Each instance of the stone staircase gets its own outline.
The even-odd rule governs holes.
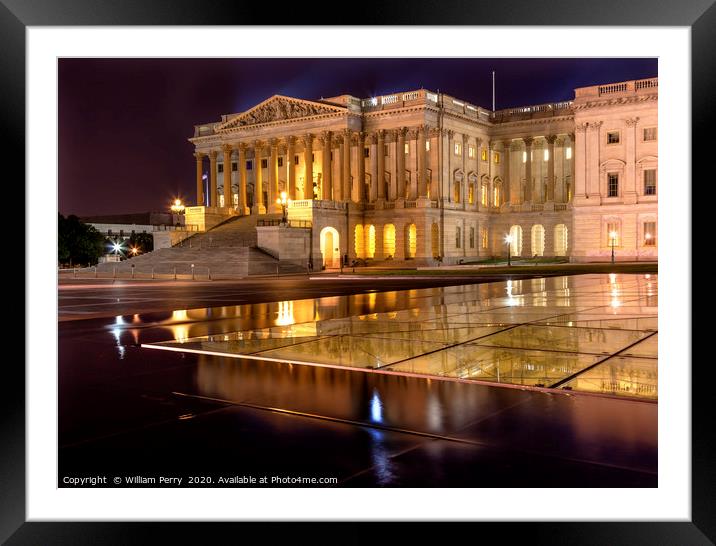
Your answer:
[[[283,263],[266,252],[256,248],[257,235],[256,226],[258,219],[280,219],[281,214],[258,215],[233,217],[205,232],[197,234],[170,248],[164,248],[116,263],[104,263],[97,266],[97,272],[112,274],[116,267],[117,274],[131,272],[133,265],[135,274],[143,276],[153,273],[157,275],[192,275],[192,263],[196,278],[205,278],[210,274],[212,279],[220,278],[243,277],[253,275],[269,275],[299,273],[305,273],[305,269],[293,264]]]

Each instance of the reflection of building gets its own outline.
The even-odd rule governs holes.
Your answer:
[[[618,260],[642,256],[657,259],[657,78],[577,88],[574,100],[491,112],[447,95],[420,90],[364,99],[347,95],[311,101],[276,95],[242,113],[222,115],[220,121],[197,125],[191,141],[196,148],[197,207],[188,207],[187,215],[265,214],[282,212],[276,201],[282,190],[289,193],[289,219],[312,221],[311,247],[314,260],[336,266],[340,256],[369,259],[414,259],[430,263],[439,255],[448,263],[466,259],[506,254],[504,235],[513,234],[512,256],[567,256],[576,261],[609,259],[612,243]],[[208,157],[209,176],[206,188],[204,169]]]
[[[137,213],[81,217],[82,222],[93,225],[102,234],[114,240],[128,240],[133,234],[144,233],[153,234],[154,232],[170,230],[184,225],[184,215],[160,212],[147,212],[143,213]]]

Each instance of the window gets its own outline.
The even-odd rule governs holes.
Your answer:
[[[543,154],[543,159],[544,161],[548,161],[549,159],[549,149],[544,149]]]
[[[473,184],[469,184],[468,189],[468,204],[473,204],[474,202],[474,186]]]
[[[487,206],[487,191],[488,189],[486,184],[482,184],[481,187],[481,194],[480,199],[481,203],[483,206]]]
[[[404,153],[407,155],[409,155],[409,143],[405,143],[404,146]]]
[[[266,159],[262,159],[261,162],[261,168],[267,168],[268,166],[268,160]]]
[[[366,158],[370,157],[370,149],[369,147],[365,147],[364,150],[364,157]]]
[[[278,162],[278,167],[283,167],[283,157],[278,157],[277,164]]]
[[[300,156],[298,155],[294,155],[294,164],[297,165],[299,164],[300,160]]]
[[[484,250],[488,248],[488,230],[486,227],[482,227],[481,230],[481,246]]]
[[[646,222],[643,224],[644,236],[644,246],[655,246],[656,242],[655,240],[656,236],[656,222]]]
[[[648,169],[644,171],[644,195],[656,195],[656,169]]]
[[[499,164],[500,162],[500,154],[499,152],[495,152],[494,155],[494,162],[495,164]]]
[[[454,143],[454,154],[457,155],[461,155],[462,151],[462,145],[459,143]]]
[[[525,151],[523,151],[522,158],[522,162],[525,163],[527,162],[527,152]]]
[[[643,140],[646,141],[655,141],[657,138],[657,129],[656,127],[652,127],[650,128],[644,128],[643,131]]]
[[[218,163],[217,168],[218,173],[223,173],[223,164],[219,164]]]
[[[461,199],[461,182],[459,181],[455,181],[453,187],[453,201],[456,203],[460,203]]]
[[[618,173],[608,173],[608,197],[618,197]]]
[[[496,185],[494,186],[493,195],[493,205],[494,207],[498,207],[500,206],[501,194],[501,187],[500,185]]]
[[[565,153],[565,158],[569,160],[570,159],[572,158],[572,149],[571,147],[567,147]]]
[[[481,160],[483,161],[487,161],[487,149],[483,149],[481,153]]]
[[[238,164],[234,162],[232,162],[232,171],[235,172],[238,170]]]
[[[475,147],[472,146],[468,146],[468,157],[471,158],[475,158]]]
[[[607,144],[616,144],[620,142],[620,134],[617,130],[612,132],[608,132],[607,135]]]
[[[253,162],[250,160],[248,161],[246,161],[246,170],[248,171],[252,170],[252,166]]]
[[[475,248],[475,229],[474,227],[470,227],[469,236],[469,244],[471,249]]]
[[[461,248],[461,229],[460,227],[456,227],[456,232],[455,247],[457,248]]]
[[[620,241],[619,237],[620,235],[619,230],[619,226],[618,222],[608,222],[607,225],[607,246],[611,247],[612,245],[616,247],[620,246]]]
[[[426,151],[430,151],[430,141],[428,140],[426,140],[425,145],[425,149]]]

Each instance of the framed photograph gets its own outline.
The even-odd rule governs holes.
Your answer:
[[[309,534],[302,522],[343,522],[357,538],[377,530],[366,522],[479,522],[541,542],[711,544],[716,536],[713,518],[713,435],[706,411],[693,411],[710,381],[691,358],[691,180],[701,174],[710,141],[706,118],[716,78],[713,38],[716,10],[711,4],[574,6],[540,12],[520,1],[497,7],[416,5],[409,20],[393,3],[362,12],[353,26],[310,26],[312,21],[277,13],[272,27],[260,26],[259,13],[189,2],[108,8],[92,2],[4,2],[0,9],[4,120],[15,137],[7,153],[25,185],[26,217],[26,370],[11,364],[4,431],[0,538],[9,544],[74,543],[80,536],[104,543],[157,540],[180,522],[283,522],[287,535]],[[181,527],[182,540],[200,540],[204,529]],[[412,528],[437,540],[445,530]]]

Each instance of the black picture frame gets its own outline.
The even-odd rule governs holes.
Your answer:
[[[527,0],[503,0],[489,4],[454,1],[411,3],[393,1],[376,3],[374,9],[352,10],[350,24],[468,25],[685,26],[692,28],[692,180],[713,181],[713,169],[707,169],[713,146],[713,122],[716,91],[716,7],[713,0],[674,1],[624,0],[556,0],[548,5]],[[149,2],[141,0],[0,0],[0,78],[2,125],[10,139],[5,148],[7,167],[15,190],[24,203],[25,163],[25,68],[25,32],[27,26],[102,25],[178,25],[315,24],[315,14],[323,10],[322,3],[311,3],[309,12],[278,10],[269,14],[262,4],[220,0],[168,0]],[[555,544],[713,544],[716,539],[716,455],[714,451],[714,432],[709,405],[712,373],[708,360],[693,361],[692,371],[692,514],[689,522],[665,522],[469,523],[468,532],[495,532],[511,542],[526,541]],[[25,371],[18,359],[6,360],[0,424],[0,541],[9,544],[77,544],[180,543],[213,541],[216,523],[151,523],[25,522]],[[269,542],[278,542],[284,533],[293,541],[330,542],[353,544],[375,539],[385,532],[385,523],[335,523],[318,534],[305,523],[273,523]],[[403,540],[419,536],[422,541],[446,539],[445,524],[430,525],[411,523],[400,530]],[[222,523],[219,527],[238,539],[240,533],[267,532],[253,523]],[[337,16],[335,4],[325,3],[325,12]],[[690,274],[691,263],[683,263],[685,274]]]

